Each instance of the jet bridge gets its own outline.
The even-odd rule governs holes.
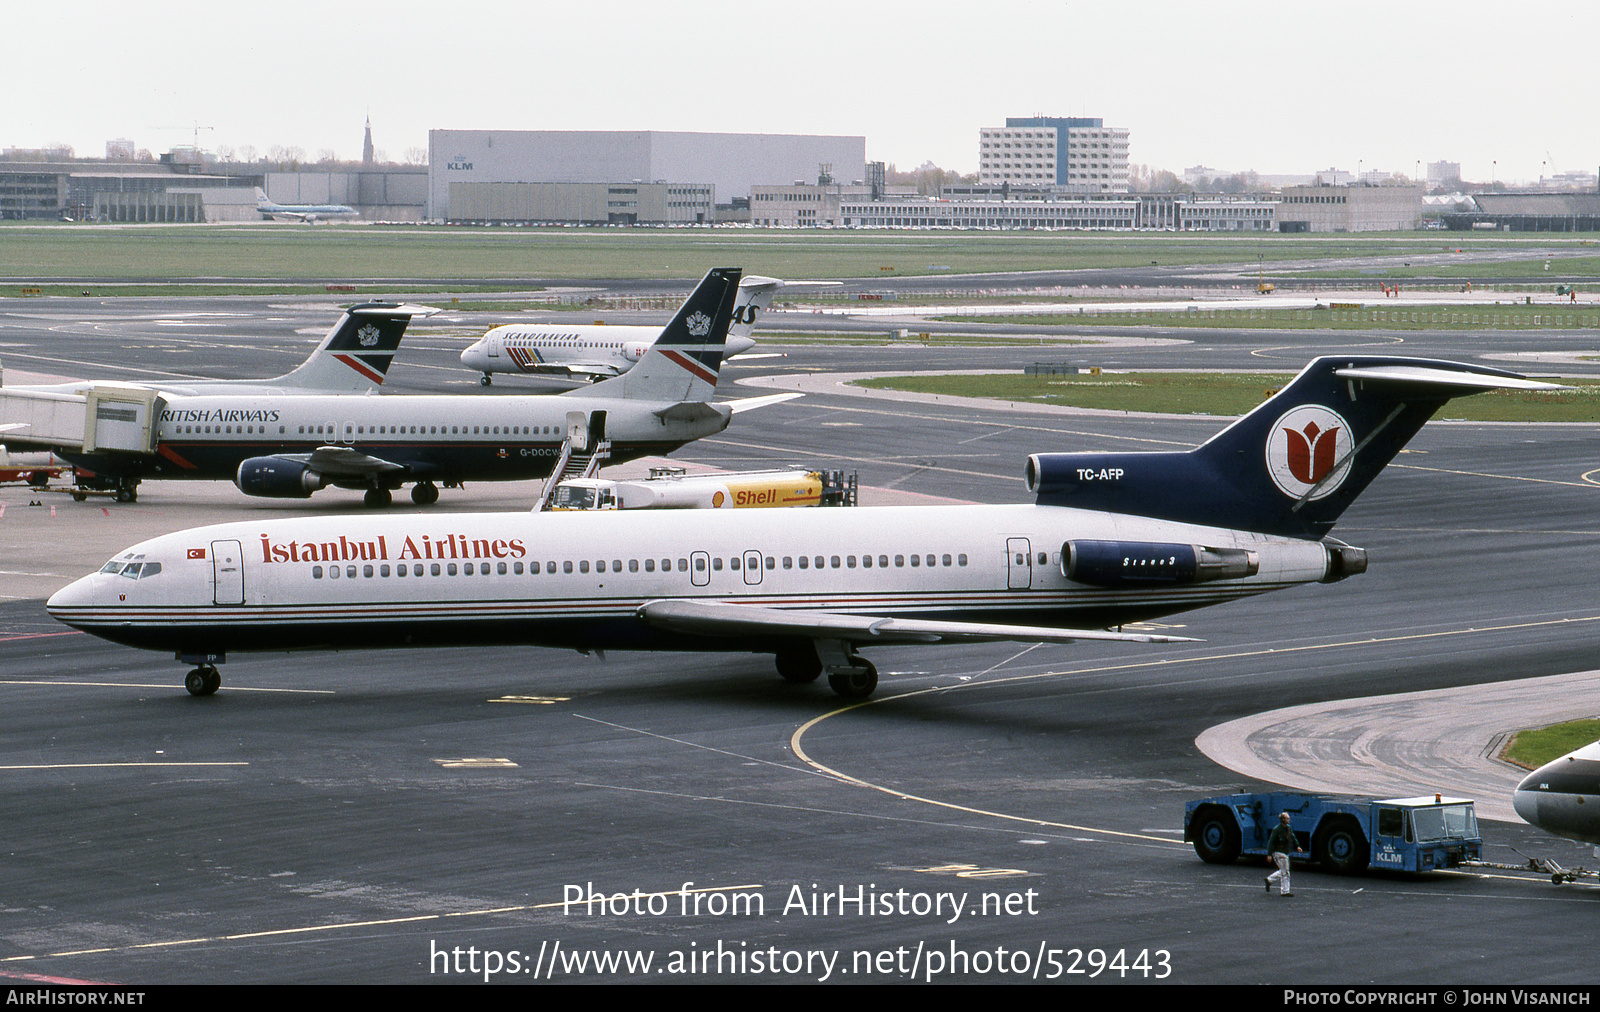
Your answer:
[[[90,382],[69,392],[0,387],[0,428],[10,446],[36,446],[74,453],[117,452],[146,456],[156,453],[160,416],[166,401],[155,390],[105,382]]]

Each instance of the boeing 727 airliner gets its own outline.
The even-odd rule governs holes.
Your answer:
[[[1494,388],[1553,389],[1505,371],[1394,356],[1316,359],[1276,395],[1199,447],[1189,452],[1036,454],[1027,461],[1031,505],[729,512],[710,521],[694,511],[342,517],[253,521],[197,528],[137,544],[49,599],[50,614],[72,626],[127,645],[166,651],[195,666],[185,684],[196,695],[215,692],[227,652],[495,644],[540,645],[592,650],[726,650],[773,653],[784,678],[804,682],[827,672],[837,693],[863,698],[877,686],[877,668],[859,652],[878,645],[1001,640],[1064,642],[1085,638],[1156,642],[1178,638],[1106,629],[1305,583],[1331,583],[1366,571],[1367,553],[1327,536],[1338,517],[1437,409],[1452,397]]]

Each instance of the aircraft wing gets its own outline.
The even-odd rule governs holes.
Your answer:
[[[276,458],[304,464],[309,469],[330,479],[357,478],[368,478],[374,475],[406,470],[406,466],[356,451],[347,447],[323,446],[308,454],[276,454]]]
[[[613,365],[597,363],[571,362],[573,363],[552,363],[535,366],[532,371],[536,373],[564,373],[576,378],[603,379],[620,375],[620,370]]]
[[[734,603],[672,599],[645,602],[638,610],[638,616],[651,625],[673,631],[716,636],[789,636],[867,644],[1008,641],[1064,643],[1079,640],[1105,640],[1145,643],[1198,642],[1194,638],[1152,633],[1127,633],[1104,630],[1079,630],[983,623],[941,621],[775,608]]]

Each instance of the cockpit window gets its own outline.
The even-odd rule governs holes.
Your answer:
[[[143,555],[136,556],[131,552],[125,552],[122,556],[113,559],[107,562],[99,572],[104,573],[115,574],[119,572],[131,561],[137,559],[143,559]]]
[[[143,555],[136,555],[130,562],[128,556],[108,562],[100,572],[114,574],[118,574],[124,578],[136,580],[152,577],[160,573],[162,568],[160,562],[146,562]]]

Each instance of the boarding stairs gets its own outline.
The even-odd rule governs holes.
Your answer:
[[[570,436],[562,445],[560,455],[554,469],[541,490],[532,511],[537,512],[547,511],[555,489],[563,482],[571,479],[596,477],[603,463],[609,459],[612,443],[604,439],[594,443],[590,449],[579,449],[575,447],[574,437]]]

